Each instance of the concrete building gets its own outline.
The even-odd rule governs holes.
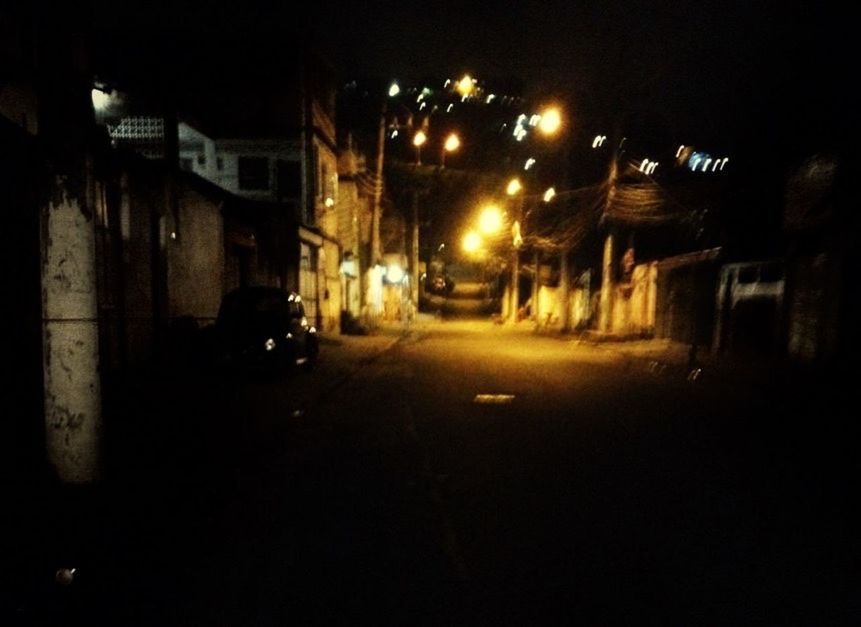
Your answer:
[[[230,115],[229,109],[207,123],[187,117],[178,123],[178,141],[180,168],[195,173],[220,188],[248,202],[234,204],[234,210],[244,205],[250,213],[272,212],[269,226],[283,230],[275,235],[279,245],[269,251],[278,259],[270,259],[276,268],[275,274],[264,282],[296,291],[302,296],[308,316],[324,331],[338,330],[343,307],[342,266],[338,204],[338,166],[335,140],[333,87],[318,83],[315,88],[297,89],[284,113],[288,120],[270,124],[265,120],[226,122]],[[243,219],[240,208],[232,214],[240,223]],[[297,80],[305,84],[303,72]],[[255,276],[252,280],[259,283],[261,277]]]
[[[856,184],[861,167],[851,151],[809,155],[792,169],[786,185],[783,228],[786,245],[785,266],[786,295],[780,317],[783,323],[785,349],[789,355],[798,359],[825,362],[837,362],[852,368],[856,359],[859,342],[859,305],[858,290],[855,284],[858,271],[857,239],[859,230],[859,217]]]
[[[353,143],[350,137],[340,152],[338,163],[339,192],[337,205],[338,219],[338,237],[343,249],[343,261],[341,266],[342,286],[342,300],[345,310],[354,319],[360,319],[362,312],[362,303],[367,300],[367,293],[363,296],[361,279],[370,263],[370,247],[373,206],[374,178],[368,171],[366,157],[357,150]],[[381,296],[381,290],[371,290],[374,295]],[[378,312],[381,308],[383,303],[379,302],[375,304]]]

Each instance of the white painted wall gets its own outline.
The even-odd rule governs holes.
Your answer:
[[[255,200],[273,202],[277,200],[277,160],[299,162],[302,158],[301,146],[298,141],[291,141],[279,139],[213,139],[205,135],[185,122],[179,122],[180,160],[187,159],[191,161],[191,171],[224,189],[239,196]],[[248,190],[239,188],[239,158],[244,156],[268,159],[269,173],[269,188],[265,190]],[[200,164],[198,158],[202,154],[205,158],[205,164]],[[223,168],[218,168],[219,159]]]

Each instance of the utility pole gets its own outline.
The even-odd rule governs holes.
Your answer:
[[[612,326],[613,282],[613,268],[614,248],[612,231],[606,237],[604,247],[602,269],[602,282],[600,296],[599,323],[599,331],[606,333],[610,332]]]
[[[414,188],[412,200],[412,234],[410,268],[411,266],[410,289],[411,299],[416,311],[418,311],[418,301],[419,293],[418,289],[419,277],[419,190]]]
[[[534,319],[535,330],[540,330],[540,314],[538,305],[539,301],[540,288],[539,284],[540,266],[541,257],[540,252],[537,248],[533,254],[533,261],[535,270],[532,288],[531,297],[532,301],[531,312]]]
[[[385,101],[384,101],[379,122],[375,179],[371,233],[370,264],[372,268],[381,258],[380,235],[381,204],[383,184],[383,175],[387,106]]]
[[[512,228],[512,238],[513,250],[511,266],[512,266],[511,285],[511,309],[510,314],[512,323],[518,322],[519,297],[519,276],[520,272],[519,263],[519,248],[522,243],[521,224],[523,217],[523,208],[524,200],[521,192],[517,201],[516,220]]]
[[[367,323],[375,326],[379,315],[379,302],[380,294],[378,290],[380,279],[376,271],[376,266],[382,257],[380,239],[381,204],[383,185],[383,175],[387,104],[384,99],[379,122],[373,201],[368,266],[364,271],[365,281],[363,293]]]

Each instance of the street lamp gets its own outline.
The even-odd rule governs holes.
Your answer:
[[[479,227],[482,232],[488,235],[496,234],[502,227],[503,220],[501,211],[496,205],[489,205],[483,209],[479,217]]]
[[[482,245],[482,239],[480,235],[474,231],[468,231],[463,239],[462,245],[464,250],[468,253],[474,253],[480,249]]]
[[[510,196],[514,196],[523,189],[519,178],[515,177],[510,180],[507,185],[506,190],[506,194]]]
[[[419,130],[420,131],[416,132],[413,138],[413,144],[416,148],[417,152],[417,165],[421,165],[421,147],[427,140],[427,135],[423,131]]]
[[[515,219],[512,225],[512,254],[511,299],[511,309],[509,313],[510,318],[513,323],[517,321],[517,314],[519,307],[519,248],[522,243],[520,221],[522,217],[523,209],[523,187],[518,177],[514,177],[508,183],[506,187],[506,192],[508,196],[513,197],[519,194],[519,198],[515,214]]]
[[[456,89],[463,99],[468,98],[474,90],[475,86],[475,81],[469,74],[465,74],[456,84]]]
[[[540,120],[538,124],[538,128],[541,133],[545,135],[555,135],[561,127],[562,123],[562,118],[560,108],[553,106],[544,110],[540,115]]]
[[[445,156],[447,152],[451,152],[455,151],[459,148],[460,144],[460,140],[457,134],[451,133],[446,139],[444,144],[442,153],[441,158],[441,167],[445,167]]]

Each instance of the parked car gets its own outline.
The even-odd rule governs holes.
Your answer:
[[[433,277],[430,283],[430,292],[439,294],[444,292],[446,284],[444,277],[438,275],[438,276]]]
[[[436,275],[430,279],[427,285],[427,291],[439,295],[450,295],[453,289],[454,285],[453,281],[449,277],[442,275]]]
[[[222,367],[261,370],[269,372],[299,368],[309,372],[316,363],[319,351],[319,343],[315,328],[307,320],[301,298],[298,294],[278,288],[258,286],[236,289],[223,297],[212,335],[213,357],[216,366]]]

